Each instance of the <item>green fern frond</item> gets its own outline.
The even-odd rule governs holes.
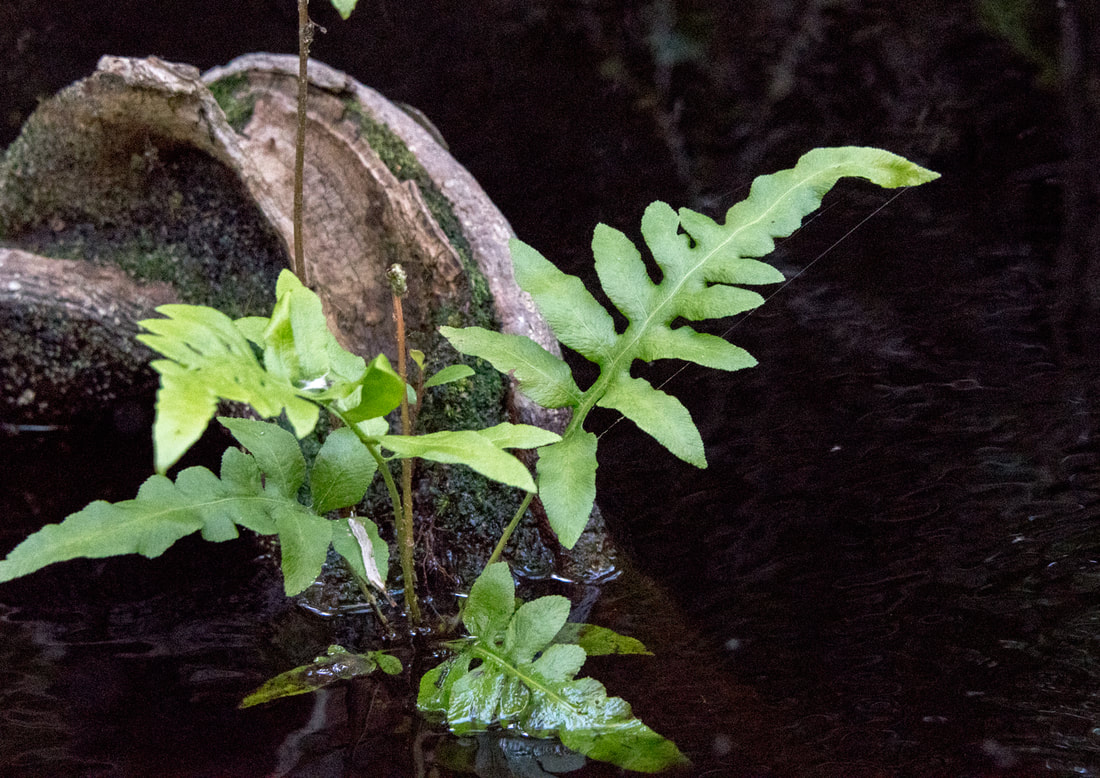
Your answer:
[[[279,510],[294,510],[301,507],[279,494],[267,491],[262,487],[261,470],[254,458],[236,449],[228,449],[223,456],[220,479],[204,467],[192,467],[181,471],[174,482],[162,475],[153,475],[140,488],[136,498],[116,503],[96,501],[57,524],[48,525],[22,542],[0,564],[0,581],[10,580],[33,572],[47,565],[80,557],[98,558],[127,554],[139,554],[152,558],[160,555],[177,540],[199,530],[207,540],[222,541],[237,538],[237,524],[261,533],[275,532],[273,515]]]
[[[604,686],[590,677],[575,678],[589,655],[585,647],[569,638],[580,638],[598,654],[623,653],[648,654],[642,643],[609,630],[583,625],[567,626],[570,609],[568,598],[551,594],[517,606],[514,583],[506,563],[494,563],[486,568],[471,589],[462,618],[472,638],[459,644],[458,654],[426,673],[421,679],[417,703],[419,710],[441,715],[453,732],[462,736],[500,726],[534,738],[558,737],[565,746],[598,760],[611,762],[627,769],[644,772],[659,772],[688,762],[675,745],[634,717],[630,705],[620,698],[608,696]]]
[[[886,188],[918,185],[935,179],[938,175],[889,152],[871,147],[818,148],[804,155],[793,168],[755,179],[748,198],[729,209],[723,224],[685,208],[678,212],[660,201],[649,205],[642,219],[641,232],[662,276],[658,282],[652,281],[639,251],[624,234],[603,224],[596,227],[592,244],[597,274],[603,290],[629,323],[618,333],[613,318],[577,277],[563,273],[533,248],[515,239],[510,243],[517,281],[532,297],[560,341],[600,367],[598,379],[583,393],[576,385],[565,362],[535,344],[520,344],[515,337],[481,330],[440,328],[458,351],[486,359],[502,372],[514,371],[523,392],[546,407],[573,407],[574,417],[561,442],[540,449],[538,489],[552,527],[565,547],[573,547],[588,520],[595,494],[596,440],[581,428],[587,413],[596,405],[619,411],[678,457],[701,468],[707,465],[702,439],[682,402],[629,373],[634,361],[674,358],[717,369],[736,370],[757,364],[750,354],[719,337],[697,332],[688,325],[671,326],[678,319],[694,321],[731,316],[760,306],[764,298],[743,286],[782,282],[782,273],[756,258],[772,252],[775,238],[791,235],[841,177],[860,177]]]
[[[164,305],[156,310],[166,318],[139,321],[147,331],[137,339],[167,358],[150,363],[161,376],[153,434],[156,470],[163,474],[199,439],[214,415],[219,399],[249,404],[263,418],[274,418],[284,412],[299,439],[313,432],[322,405],[330,405],[351,423],[385,415],[398,404],[406,388],[383,354],[368,363],[341,347],[329,329],[319,297],[284,269],[277,282],[275,307],[271,317],[247,317],[234,321],[213,308],[189,305]],[[253,351],[253,342],[263,352],[262,364]]]

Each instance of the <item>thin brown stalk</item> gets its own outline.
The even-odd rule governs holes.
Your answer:
[[[405,585],[405,603],[410,622],[414,626],[419,624],[421,617],[415,586],[416,582],[414,558],[414,532],[412,502],[412,484],[413,460],[404,457],[401,461],[402,491],[402,515],[396,518],[396,524],[401,564]],[[390,268],[388,275],[393,289],[393,299],[397,347],[397,372],[407,388],[408,382],[406,351],[405,326],[401,299],[406,290],[404,272],[398,264]],[[400,407],[403,436],[413,434],[407,392],[402,394]]]
[[[299,66],[297,108],[297,129],[295,149],[294,193],[293,214],[293,247],[292,270],[303,284],[307,283],[304,260],[303,217],[304,164],[307,96],[308,92],[307,67],[310,46],[313,38],[313,23],[309,20],[308,7],[308,0],[298,0]]]

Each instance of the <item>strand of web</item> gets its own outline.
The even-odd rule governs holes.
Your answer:
[[[783,282],[778,288],[764,298],[764,303],[754,309],[747,312],[722,333],[720,337],[726,338],[750,316],[757,310],[780,293],[787,287],[816,264],[867,222],[907,191],[907,187],[898,190],[895,194],[862,219],[816,257],[809,263]],[[816,212],[810,220],[800,226],[788,239],[800,232],[839,203],[834,203],[826,208]],[[688,363],[682,365],[672,374],[656,386],[659,391],[692,365]],[[596,438],[600,438],[626,417],[619,415],[608,427],[598,434]]]

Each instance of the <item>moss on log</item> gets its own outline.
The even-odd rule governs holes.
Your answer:
[[[156,379],[146,365],[148,354],[133,339],[139,319],[152,315],[155,305],[173,300],[214,306],[235,317],[269,311],[277,273],[290,262],[296,58],[252,54],[202,76],[193,68],[157,60],[104,57],[95,73],[42,103],[0,162],[0,303],[8,341],[0,352],[4,419],[26,423],[61,423],[121,398],[149,392]],[[426,352],[430,366],[454,362],[457,357],[435,331],[439,324],[479,324],[530,336],[554,351],[557,345],[530,300],[515,284],[506,244],[512,230],[475,181],[420,124],[381,96],[331,68],[312,61],[307,116],[305,243],[307,281],[322,299],[330,325],[344,346],[366,357],[393,350],[393,324],[385,268],[400,261],[409,273],[411,294],[404,304],[412,346]],[[443,561],[444,573],[467,579],[514,508],[514,496],[457,468],[422,468],[419,509],[424,523],[467,540],[467,564]],[[527,403],[506,380],[482,362],[475,377],[434,391],[422,417],[427,424],[459,428],[489,425],[507,418],[554,428],[564,426],[565,418]],[[516,554],[529,572],[586,576],[610,565],[600,524],[577,552],[555,561],[533,528],[518,537]],[[453,557],[448,552],[423,560],[429,566]]]

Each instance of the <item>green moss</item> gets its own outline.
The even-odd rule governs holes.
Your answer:
[[[0,172],[0,238],[10,239],[49,216],[66,218],[76,210],[89,210],[91,201],[102,198],[105,208],[116,208],[125,175],[113,159],[104,164],[90,150],[91,144],[78,137],[79,130],[61,118],[72,98],[71,87],[60,93],[28,118],[16,139],[5,150]],[[87,180],[75,171],[95,170],[98,176]],[[101,127],[91,126],[86,131],[91,138],[102,134]]]
[[[56,308],[18,300],[0,310],[0,329],[7,334],[0,341],[0,389],[9,399],[9,413],[42,423],[51,421],[66,422],[74,418],[93,419],[123,393],[129,395],[152,389],[156,382],[147,365],[148,352],[136,341],[120,344],[110,330],[78,316],[73,317]]]
[[[468,280],[471,298],[468,325],[495,327],[492,296],[487,282],[473,258],[472,250],[449,201],[401,138],[387,126],[370,116],[354,98],[349,98],[344,102],[347,115],[357,122],[361,134],[393,175],[401,181],[413,181],[417,186],[433,217],[456,251],[462,263]],[[443,324],[447,320],[436,316],[436,324]]]
[[[143,152],[132,154],[128,164],[141,166],[132,189],[116,204],[103,204],[91,195],[60,213],[45,211],[33,217],[30,213],[9,221],[3,238],[10,244],[47,256],[116,265],[138,280],[167,282],[174,286],[183,302],[212,306],[233,317],[269,313],[278,271],[286,265],[286,249],[233,174],[213,159],[194,149],[151,143]]]
[[[235,174],[207,155],[175,140],[154,135],[139,126],[119,125],[87,115],[86,85],[78,84],[63,90],[41,106],[26,122],[18,138],[5,151],[0,168],[0,239],[10,245],[45,255],[121,266],[138,280],[170,282],[177,287],[184,302],[211,305],[233,316],[268,311],[277,273],[288,264],[285,247]],[[217,89],[233,121],[245,120],[246,100],[227,102],[242,84],[241,79],[229,79]],[[129,87],[104,74],[95,87],[102,92]]]
[[[423,570],[437,570],[460,589],[468,588],[482,568],[505,525],[513,517],[523,494],[488,480],[465,467],[419,463],[417,505],[421,524],[429,521],[434,539],[427,542],[425,555],[419,560]],[[389,127],[373,118],[353,99],[345,101],[346,114],[356,122],[363,137],[398,180],[415,182],[433,217],[448,238],[464,266],[470,298],[433,311],[433,325],[499,327],[487,281],[474,261],[472,251],[449,201],[405,144]],[[506,379],[485,361],[457,354],[435,330],[409,336],[426,355],[428,373],[459,362],[472,366],[475,376],[426,391],[418,425],[420,431],[485,428],[506,420]],[[516,548],[512,560],[529,571],[547,571],[552,560],[529,523],[512,540]],[[392,510],[384,491],[375,485],[367,510],[384,517],[382,524],[389,526]]]
[[[254,111],[256,103],[256,97],[248,91],[249,82],[247,74],[242,73],[228,76],[208,85],[209,90],[225,114],[229,124],[236,132],[240,133],[250,120]]]
[[[490,552],[521,501],[523,493],[484,478],[466,467],[422,463],[419,470],[417,505],[420,511],[430,515],[433,532],[442,539],[432,545],[445,549],[427,562],[437,564],[459,580],[459,588],[468,588],[484,566]],[[418,427],[423,431],[443,429],[481,429],[506,420],[505,404],[506,384],[504,377],[484,361],[463,356],[460,360],[445,343],[439,349],[444,358],[427,364],[429,372],[460,361],[471,366],[476,373],[467,379],[426,390]],[[513,539],[509,555],[513,563],[533,574],[550,572],[552,560],[530,519]]]

